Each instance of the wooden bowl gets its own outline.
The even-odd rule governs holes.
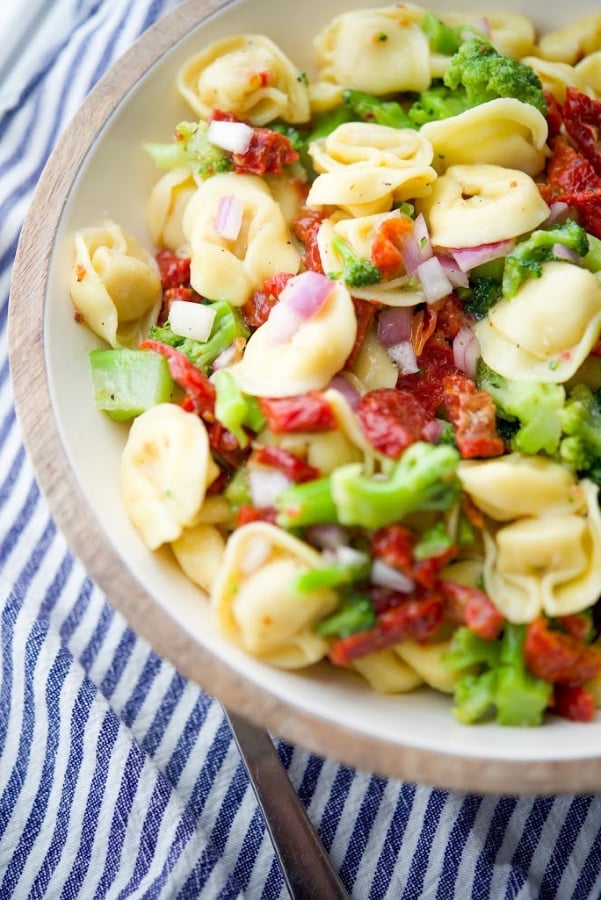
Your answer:
[[[191,115],[174,90],[174,74],[183,60],[207,43],[230,33],[251,31],[268,34],[303,68],[312,69],[310,37],[346,6],[343,2],[256,0],[229,3],[187,0],[145,33],[96,85],[59,141],[40,180],[22,232],[12,282],[9,330],[10,360],[18,413],[29,453],[57,523],[94,580],[131,625],[161,655],[223,703],[292,742],[342,762],[390,776],[461,790],[508,793],[580,793],[596,790],[601,782],[601,721],[585,725],[554,719],[538,729],[501,728],[495,725],[462,726],[451,717],[449,698],[425,689],[403,696],[379,696],[355,679],[324,665],[303,673],[277,671],[239,652],[216,635],[206,600],[181,573],[167,552],[149,553],[126,518],[119,492],[118,465],[126,431],[94,409],[87,367],[87,351],[97,344],[93,336],[75,323],[67,287],[73,232],[80,227],[97,224],[108,216],[137,236],[145,236],[144,202],[157,171],[140,148],[144,141],[168,140],[176,122]],[[528,3],[528,15],[543,31],[594,11],[592,3],[578,0],[565,7],[540,1]],[[522,11],[519,2],[490,2],[491,11]],[[482,12],[481,0],[463,1],[457,8]],[[426,6],[448,8],[441,0]]]

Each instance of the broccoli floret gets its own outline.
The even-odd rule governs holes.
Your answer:
[[[456,502],[461,490],[457,472],[460,456],[455,448],[445,445],[439,446],[424,442],[416,442],[408,447],[399,459],[394,461],[388,476],[369,477],[363,473],[361,464],[352,463],[339,467],[328,476],[291,487],[282,492],[276,502],[278,513],[277,524],[284,528],[294,528],[321,522],[339,522],[345,525],[360,525],[367,528],[378,528],[401,520],[411,513],[424,510],[446,510]]]
[[[589,239],[585,230],[571,218],[559,225],[545,229],[536,230],[525,240],[521,242],[506,256],[503,274],[502,288],[504,297],[508,300],[515,295],[525,279],[532,277],[541,277],[543,269],[543,263],[552,260],[562,260],[555,252],[556,245],[562,245],[581,257],[585,257],[589,250]]]
[[[466,91],[461,88],[453,90],[442,84],[435,84],[427,90],[420,93],[417,99],[408,110],[408,116],[415,125],[420,126],[428,122],[447,118],[460,114],[470,107]]]
[[[204,342],[174,334],[167,320],[164,326],[150,326],[149,337],[174,347],[184,354],[195,365],[207,374],[212,363],[222,351],[228,347],[238,338],[248,338],[249,332],[238,310],[230,305],[227,301],[221,300],[210,304],[215,311],[215,316],[211,333],[208,341]]]
[[[458,720],[466,724],[474,723],[488,716],[495,718],[500,725],[526,727],[539,725],[552,697],[552,684],[535,677],[526,669],[523,650],[527,626],[506,623],[501,638],[496,641],[486,641],[476,635],[466,627],[459,628],[454,634],[445,662],[449,670],[459,676],[455,686],[453,713]]]
[[[384,100],[378,96],[352,89],[346,89],[343,93],[343,101],[345,105],[353,115],[365,121],[372,121],[378,124],[398,128],[415,128],[416,126],[405,110],[398,102],[390,100]]]
[[[487,41],[476,38],[471,38],[463,43],[452,58],[443,78],[444,84],[451,89],[465,88],[469,106],[475,106],[500,97],[510,97],[532,105],[545,116],[547,109],[547,105],[540,79],[530,67],[512,58],[499,54]]]
[[[559,449],[560,459],[579,475],[589,477],[598,484],[601,484],[601,392],[592,390],[584,384],[578,384],[571,389],[561,415],[561,424],[563,435]]]
[[[477,320],[484,318],[488,312],[502,297],[501,280],[491,276],[472,276],[469,280],[469,288],[459,288],[458,293],[463,303],[464,310]]]
[[[480,360],[477,375],[478,386],[491,396],[496,407],[499,421],[505,420],[516,425],[510,433],[510,445],[513,450],[529,454],[546,453],[552,456],[556,454],[560,444],[565,398],[565,389],[560,385],[531,381],[509,380],[490,369]]]
[[[328,273],[328,277],[337,280],[341,280],[351,287],[361,287],[377,283],[381,280],[381,271],[369,259],[358,257],[344,240],[338,235],[334,235],[331,241],[331,246],[342,259],[343,267],[341,271]]]
[[[198,122],[181,122],[175,127],[174,141],[170,143],[148,143],[143,146],[151,155],[158,168],[170,168],[181,167],[188,168],[204,179],[218,173],[230,171],[233,167],[231,156],[224,150],[209,142],[208,137],[208,124],[202,120]]]

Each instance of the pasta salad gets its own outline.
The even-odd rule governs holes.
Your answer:
[[[453,715],[464,724],[488,720],[515,726],[540,725],[548,713],[588,722],[601,702],[601,515],[601,156],[596,140],[601,121],[601,14],[539,37],[530,19],[518,14],[436,14],[417,5],[351,10],[332,19],[313,39],[315,72],[309,77],[265,34],[237,34],[215,41],[184,62],[176,86],[190,109],[189,119],[174,123],[174,140],[144,145],[158,171],[146,207],[148,234],[133,236],[112,220],[77,230],[69,288],[76,315],[103,343],[89,354],[92,389],[97,408],[128,427],[119,476],[127,516],[151,552],[167,545],[186,575],[207,594],[220,633],[265,664],[299,671],[322,662],[343,669],[381,693],[404,693],[424,685],[453,696]]]

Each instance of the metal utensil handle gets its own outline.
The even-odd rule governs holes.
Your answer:
[[[251,781],[258,803],[262,810],[270,836],[291,896],[295,900],[349,900],[349,896],[334,869],[289,779],[276,750],[267,732],[255,726],[242,717],[229,711],[225,711],[235,740]]]

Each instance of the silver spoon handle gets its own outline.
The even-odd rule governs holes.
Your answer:
[[[226,715],[239,751],[248,773],[291,896],[295,900],[349,900],[349,896],[333,867],[287,775],[276,750],[267,732],[255,726],[242,717],[226,710]]]

